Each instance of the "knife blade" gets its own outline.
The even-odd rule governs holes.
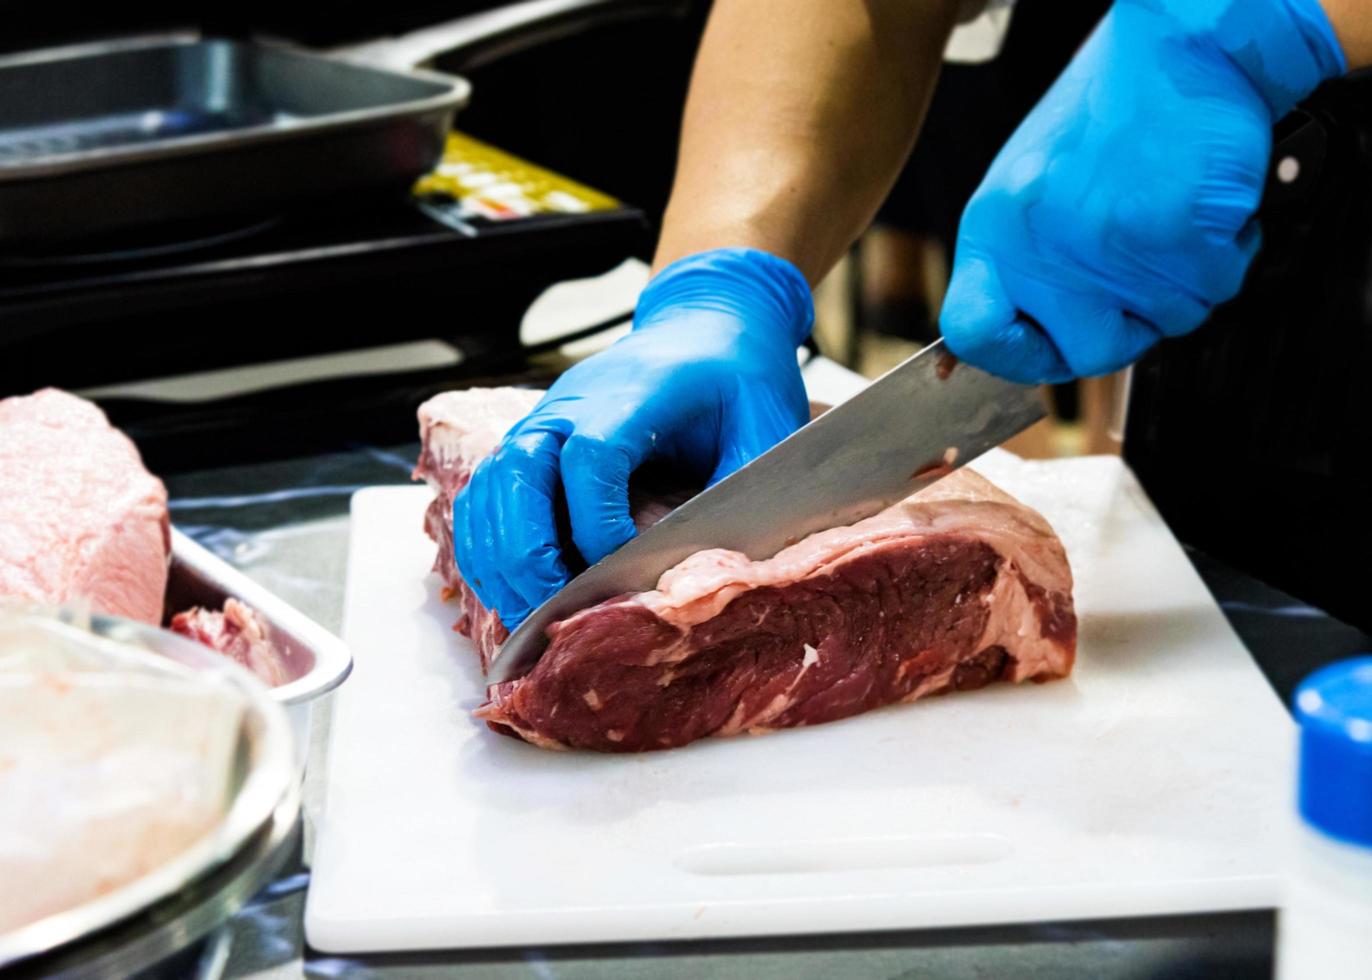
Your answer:
[[[1007,382],[956,360],[938,341],[898,365],[850,399],[828,411],[734,473],[694,497],[580,575],[535,610],[509,637],[491,661],[486,682],[493,684],[516,678],[534,667],[547,644],[547,627],[606,598],[655,588],[661,575],[694,553],[709,548],[728,548],[758,560],[768,558],[813,532],[852,523],[875,514],[940,479],[1046,416],[1039,389]]]

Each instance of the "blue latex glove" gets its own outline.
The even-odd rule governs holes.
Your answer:
[[[1201,325],[1213,307],[1235,295],[1261,240],[1254,218],[1267,174],[1272,124],[1322,81],[1346,70],[1343,53],[1317,0],[1118,0],[1068,68],[1003,148],[962,216],[952,279],[940,323],[950,350],[971,363],[1016,381],[1043,382],[1107,373],[1134,361],[1161,337],[1184,334]]]
[[[606,350],[574,366],[559,378],[531,413],[513,427],[490,457],[481,463],[454,504],[455,557],[464,579],[510,630],[569,579],[559,546],[555,518],[557,497],[564,492],[575,546],[592,564],[627,542],[635,533],[628,500],[628,478],[644,461],[662,460],[703,482],[717,482],[807,422],[808,402],[797,362],[797,349],[811,330],[813,311],[810,289],[802,274],[790,263],[758,250],[728,249],[697,254],[668,266],[641,292],[632,332]]]

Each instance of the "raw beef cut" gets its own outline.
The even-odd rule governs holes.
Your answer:
[[[172,631],[196,641],[226,656],[248,669],[268,686],[279,686],[290,680],[284,657],[272,641],[269,625],[254,609],[235,599],[228,598],[221,612],[195,606],[172,617],[169,627]]]
[[[543,747],[638,751],[676,747],[705,736],[763,732],[844,718],[882,705],[1004,681],[1049,680],[1071,672],[1076,636],[1071,573],[1061,544],[1045,519],[966,468],[866,521],[813,534],[767,560],[754,561],[733,551],[703,550],[664,574],[654,591],[616,597],[552,625],[549,648],[529,675],[492,687],[477,714],[493,728]],[[456,628],[472,638],[484,665],[507,635],[497,616],[482,606],[457,573],[451,547],[451,502],[481,458],[490,452],[506,429],[537,402],[540,392],[498,389],[451,392],[433,398],[419,409],[423,449],[416,473],[437,491],[424,523],[440,549],[434,567],[463,610]]]
[[[157,624],[161,623],[170,545],[167,495],[162,483],[144,468],[134,443],[110,425],[102,411],[89,402],[59,390],[45,389],[31,395],[0,400],[0,594],[46,604],[88,601],[93,610]]]

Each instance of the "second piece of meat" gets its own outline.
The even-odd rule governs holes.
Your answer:
[[[235,599],[229,597],[220,612],[196,606],[172,616],[169,628],[174,632],[203,644],[244,666],[266,684],[273,687],[285,684],[290,678],[283,656],[274,643],[269,625],[254,609]]]
[[[63,391],[48,388],[30,395],[0,399],[0,595],[45,605],[86,604],[95,611],[156,624],[161,622],[170,546],[170,526],[166,491],[162,483],[147,471],[133,442],[112,426],[97,405]]]

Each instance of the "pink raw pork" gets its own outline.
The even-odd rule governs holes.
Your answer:
[[[0,594],[48,604],[88,601],[92,610],[160,624],[167,578],[170,541],[167,495],[163,484],[146,470],[132,441],[111,426],[100,408],[73,395],[49,388],[32,395],[0,400]]]

